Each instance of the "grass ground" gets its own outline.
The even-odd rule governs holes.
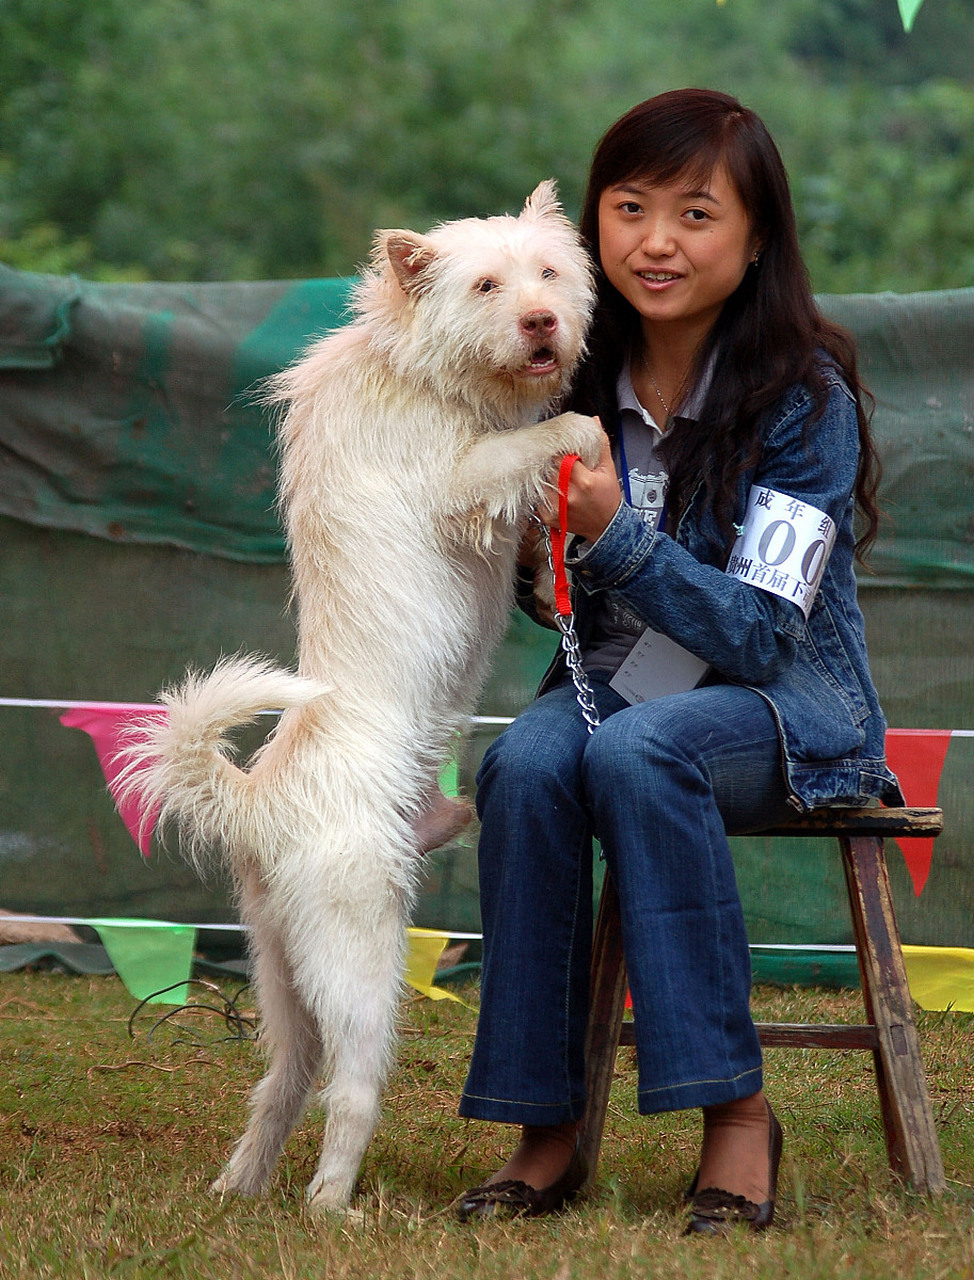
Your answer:
[[[771,1049],[767,1055],[767,1089],[787,1131],[779,1194],[779,1226],[762,1238],[682,1239],[681,1192],[696,1162],[696,1117],[636,1118],[631,1051],[621,1052],[596,1193],[556,1219],[461,1227],[444,1208],[453,1196],[488,1172],[506,1152],[510,1130],[460,1121],[454,1113],[476,1022],[472,1011],[452,1002],[406,1001],[399,1064],[386,1097],[382,1122],[363,1167],[355,1214],[343,1219],[318,1219],[303,1209],[302,1193],[314,1167],[321,1116],[312,1110],[293,1137],[268,1194],[253,1201],[211,1199],[204,1191],[243,1123],[247,1090],[261,1072],[260,1055],[253,1041],[225,1040],[226,1026],[216,1013],[201,1012],[152,1027],[162,1008],[140,1014],[129,1031],[133,1002],[116,979],[25,973],[0,976],[0,1277],[5,1280],[189,1277],[193,1280],[457,1277],[472,1280],[619,1280],[623,1277],[707,1278],[942,1280],[974,1276],[974,1016],[920,1013],[920,1029],[948,1177],[948,1193],[934,1202],[909,1195],[888,1173],[869,1055]],[[858,994],[758,988],[755,1014],[768,1021],[834,1021],[859,1018]]]

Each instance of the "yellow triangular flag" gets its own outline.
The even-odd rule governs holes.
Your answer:
[[[454,993],[433,984],[438,961],[449,940],[449,935],[438,931],[420,928],[408,928],[408,950],[404,978],[406,983],[422,994],[434,1000],[449,999],[470,1007]]]
[[[921,1008],[929,1010],[951,1010],[961,1012],[974,1012],[974,949],[962,948],[903,945],[903,955],[912,997]]]

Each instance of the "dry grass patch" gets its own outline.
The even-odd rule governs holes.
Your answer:
[[[223,1039],[228,1030],[215,1013],[165,1022],[149,1033],[157,1013],[140,1015],[129,1034],[133,1003],[117,980],[27,973],[0,977],[0,1275],[5,1280],[103,1280],[107,1277],[282,1278],[293,1280],[454,1277],[514,1280],[722,1279],[728,1277],[888,1280],[969,1280],[974,1274],[974,1073],[971,1068],[973,1018],[968,1015],[920,1014],[920,1028],[950,1184],[947,1196],[932,1202],[912,1197],[888,1172],[869,1055],[782,1050],[767,1053],[767,1086],[787,1132],[778,1203],[781,1226],[760,1239],[682,1239],[681,1194],[696,1160],[697,1120],[692,1114],[639,1119],[634,1113],[635,1069],[630,1051],[620,1053],[596,1193],[557,1219],[466,1227],[454,1222],[446,1206],[455,1195],[491,1169],[507,1153],[509,1130],[458,1120],[455,1110],[476,1023],[473,1012],[451,1002],[404,1001],[399,1066],[387,1092],[382,1122],[364,1163],[354,1214],[323,1221],[306,1212],[301,1195],[316,1162],[321,1116],[313,1109],[294,1135],[267,1196],[251,1201],[210,1199],[205,1190],[242,1126],[247,1092],[262,1071],[254,1042]],[[838,1021],[859,1016],[859,994],[761,988],[755,992],[756,1013],[767,1021]]]

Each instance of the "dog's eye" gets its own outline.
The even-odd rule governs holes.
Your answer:
[[[484,278],[477,282],[476,289],[477,291],[484,294],[491,292],[499,287],[497,282],[489,278]]]
[[[549,280],[557,278],[558,274],[554,268],[548,267],[544,267],[541,273],[541,278],[545,280]]]

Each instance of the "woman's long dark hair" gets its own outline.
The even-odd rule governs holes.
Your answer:
[[[697,374],[715,352],[714,376],[699,421],[684,423],[664,441],[663,456],[671,476],[668,497],[672,529],[700,484],[730,545],[732,508],[737,478],[759,458],[761,418],[792,385],[803,382],[810,390],[820,415],[829,393],[820,363],[823,350],[840,369],[856,401],[861,448],[854,492],[863,527],[856,548],[860,560],[877,536],[879,464],[864,403],[871,399],[859,380],[854,342],[848,332],[827,320],[816,306],[801,254],[786,171],[775,143],[758,116],[728,95],[698,88],[667,92],[635,106],[608,130],[595,151],[579,228],[597,264],[598,299],[589,350],[571,397],[572,408],[599,415],[612,434],[617,376],[635,343],[640,342],[639,316],[608,281],[601,269],[598,216],[600,196],[607,188],[635,178],[658,185],[684,178],[698,186],[723,164],[747,211],[759,258],[727,301],[696,362]]]

